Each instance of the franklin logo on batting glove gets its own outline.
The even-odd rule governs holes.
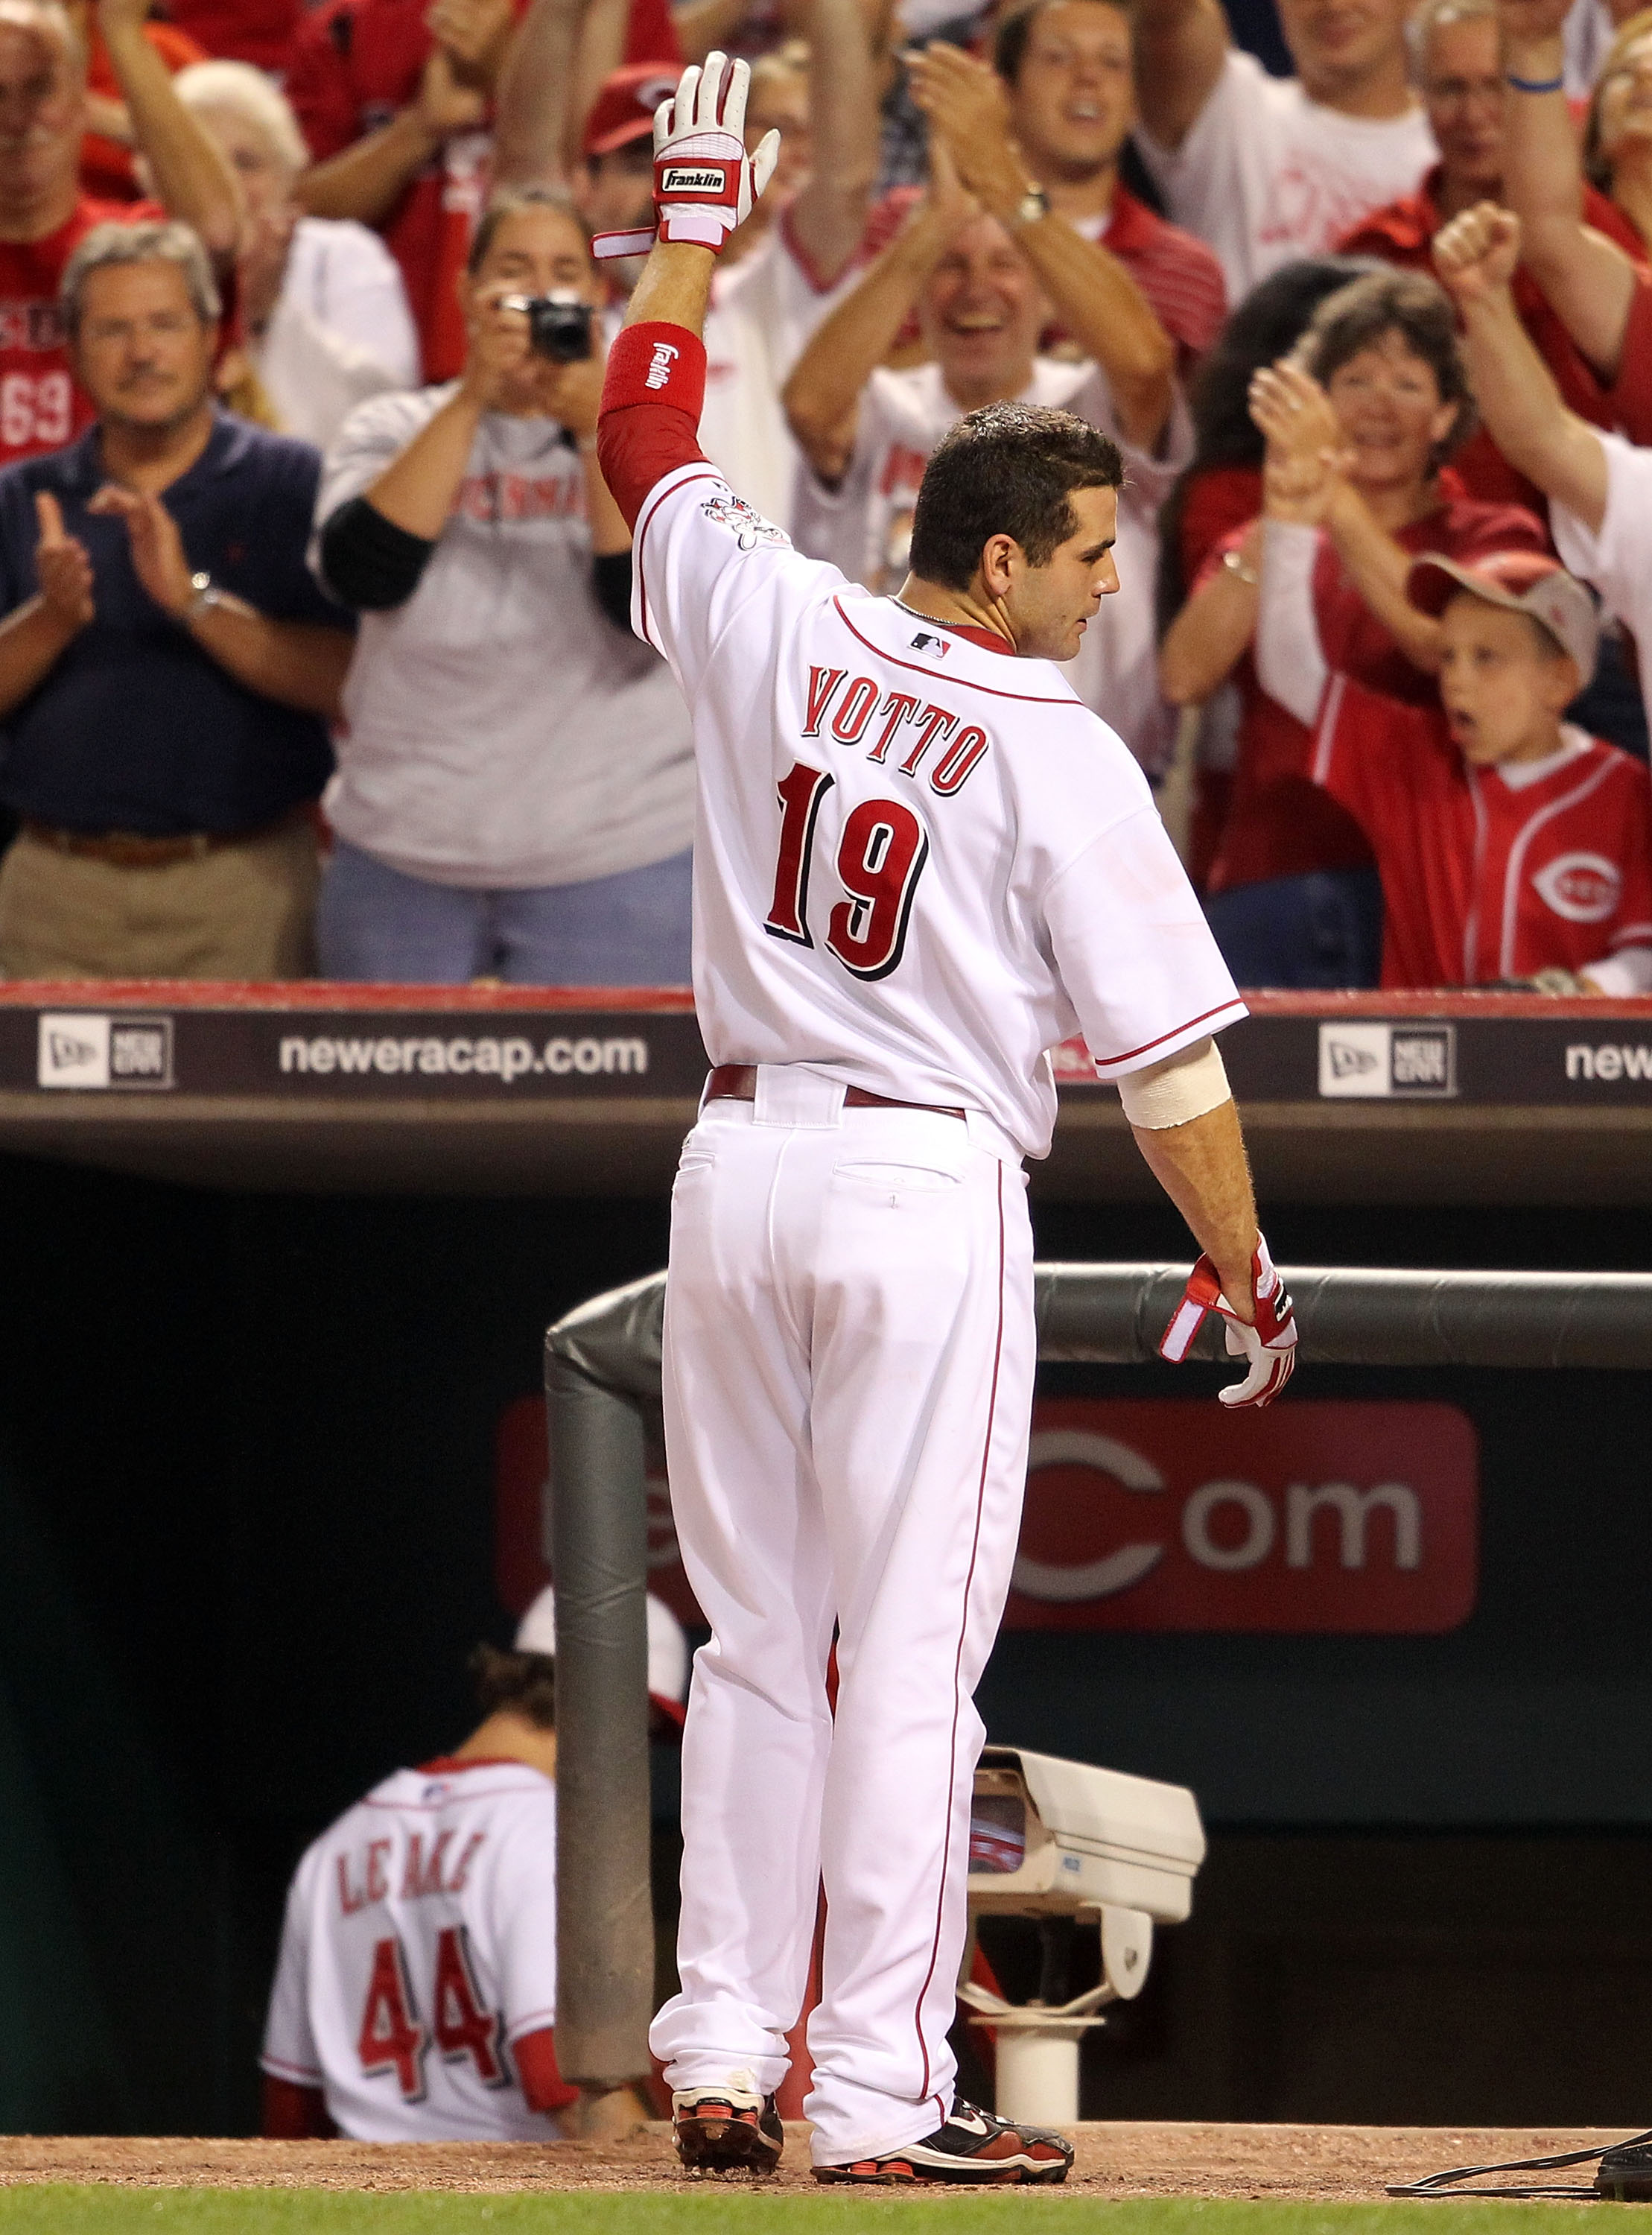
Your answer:
[[[1223,1292],[1217,1270],[1207,1255],[1200,1255],[1186,1286],[1184,1296],[1160,1342],[1159,1354],[1172,1364],[1184,1361],[1205,1317],[1214,1309],[1224,1319],[1228,1354],[1250,1361],[1245,1379],[1218,1392],[1219,1400],[1228,1407],[1264,1406],[1281,1392],[1294,1369],[1297,1332],[1291,1301],[1272,1262],[1264,1240],[1259,1235],[1251,1266],[1256,1320],[1254,1327],[1241,1321]]]

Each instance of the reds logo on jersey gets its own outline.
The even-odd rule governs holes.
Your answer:
[[[1549,908],[1565,920],[1579,923],[1604,921],[1616,913],[1623,889],[1623,873],[1617,865],[1600,853],[1577,850],[1557,856],[1533,876],[1532,884]]]
[[[706,517],[734,535],[741,551],[749,551],[762,541],[782,547],[789,546],[790,537],[766,519],[744,500],[724,489],[702,502],[701,508]]]

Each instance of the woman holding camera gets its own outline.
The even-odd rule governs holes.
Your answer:
[[[497,196],[478,226],[466,284],[470,353],[460,380],[414,395],[378,397],[353,412],[325,462],[312,560],[325,587],[363,618],[343,700],[347,722],[325,807],[336,837],[319,903],[317,937],[326,977],[427,983],[680,984],[688,982],[693,783],[688,715],[665,664],[630,633],[630,537],[597,469],[594,438],[603,375],[598,286],[580,222],[556,188],[528,187]]]

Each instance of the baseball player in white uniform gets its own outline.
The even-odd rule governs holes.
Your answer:
[[[969,1814],[983,1725],[971,1700],[1000,1619],[1017,1542],[1036,1347],[1022,1157],[1046,1152],[1056,1108],[1048,1050],[1079,1028],[1204,1252],[1166,1346],[1177,1357],[1211,1308],[1249,1369],[1227,1401],[1266,1402],[1290,1373],[1296,1327],[1259,1234],[1237,1120],[1211,1034],[1245,1013],[1131,756],[1061,673],[1110,588],[1120,456],[1107,436],[1061,411],[1011,403],[965,417],[930,458],[915,513],[911,573],[897,596],[878,596],[794,552],[698,452],[702,324],[716,247],[773,172],[774,142],[743,152],[744,68],[712,55],[656,119],[658,238],[609,362],[599,443],[606,481],[636,528],[635,625],[671,664],[692,711],[697,770],[694,985],[713,1070],[675,1184],[663,1367],[668,1461],[682,1555],[713,1636],[695,1658],[684,1743],[681,1989],[655,2019],[680,2156],[692,2169],[773,2169],[784,2139],[773,2104],[804,1992],[820,1884],[827,1907],[821,2000],[809,2023],[813,2171],[823,2182],[1062,2180],[1072,2146],[955,2101],[949,2031],[965,1931]],[[825,1677],[835,1628],[840,1683],[833,1717]]]
[[[453,1753],[394,1773],[330,1827],[304,1853],[291,1887],[262,2055],[265,2135],[290,2138],[339,2133],[366,2141],[547,2140],[558,2134],[558,2115],[578,2094],[562,2081],[556,2058],[554,1611],[548,1588],[524,1615],[511,1654],[482,1646],[472,1662],[485,1720]],[[675,1616],[650,1596],[650,1690],[668,1720],[675,1720],[687,1673],[686,1642]]]

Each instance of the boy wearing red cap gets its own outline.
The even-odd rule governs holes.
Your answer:
[[[1405,582],[1409,602],[1435,619],[1440,705],[1421,709],[1370,691],[1326,667],[1310,594],[1317,526],[1334,482],[1334,462],[1270,457],[1257,664],[1263,687],[1315,731],[1311,773],[1365,828],[1378,861],[1385,908],[1382,986],[1391,987],[1483,984],[1563,972],[1554,988],[1623,996],[1652,989],[1652,798],[1644,766],[1564,720],[1564,709],[1593,673],[1599,626],[1590,593],[1551,557],[1523,550],[1492,554],[1472,567],[1430,554],[1414,562]]]

